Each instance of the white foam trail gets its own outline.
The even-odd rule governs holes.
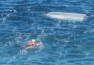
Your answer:
[[[78,21],[83,21],[85,19],[86,15],[86,14],[73,13],[60,12],[49,12],[48,14],[47,12],[47,17],[56,19],[63,20]]]

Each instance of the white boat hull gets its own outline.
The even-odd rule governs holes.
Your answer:
[[[71,13],[59,12],[51,12],[47,13],[47,16],[51,18],[57,19],[64,20],[77,21],[83,21],[86,16],[86,14],[81,14],[75,13]]]

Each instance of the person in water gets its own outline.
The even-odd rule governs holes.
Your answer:
[[[28,47],[34,48],[38,46],[38,45],[35,40],[36,39],[33,39],[28,43]]]
[[[36,39],[32,39],[27,45],[22,46],[24,48],[29,48],[27,47],[32,48],[36,48],[38,45],[35,40]],[[21,47],[20,45],[16,44],[15,43],[15,47]]]

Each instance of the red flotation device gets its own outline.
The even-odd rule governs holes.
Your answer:
[[[33,48],[34,48],[38,45],[34,42],[30,42],[28,45]]]

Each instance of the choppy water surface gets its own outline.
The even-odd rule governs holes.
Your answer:
[[[0,60],[0,65],[93,65],[94,63],[94,1],[92,0],[53,0],[55,1],[49,0],[0,0]],[[63,21],[50,19],[45,16],[46,12],[47,14],[49,12],[68,12],[83,13],[87,15],[88,16],[86,20],[82,22]],[[40,43],[40,47],[34,49],[30,49],[16,48],[13,46],[16,44],[22,45],[26,44],[33,38],[37,40]]]

